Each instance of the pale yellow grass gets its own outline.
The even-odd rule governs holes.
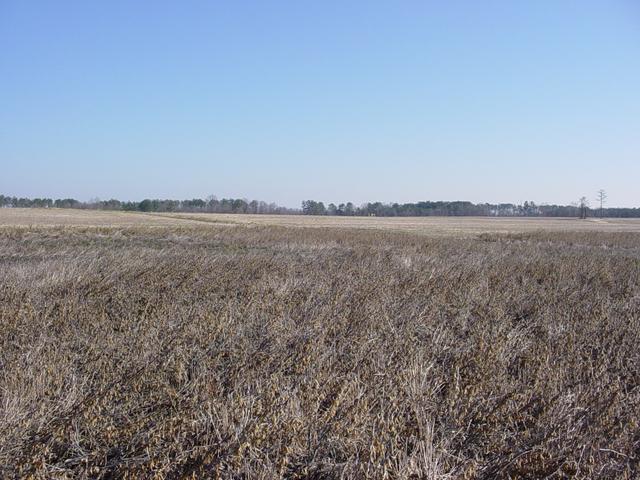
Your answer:
[[[198,214],[179,214],[180,218],[189,218],[202,221],[214,221],[256,225],[272,225],[292,227],[357,228],[386,230],[433,234],[463,234],[472,235],[480,233],[513,233],[543,230],[556,231],[598,231],[621,232],[640,232],[640,219],[594,219],[582,220],[571,218],[550,218],[466,217],[342,217],[328,216],[324,217],[296,215],[281,216],[273,215]],[[161,215],[174,216],[174,214],[158,214]]]
[[[181,225],[185,223],[196,223],[196,221],[188,219],[184,220],[174,216],[166,216],[136,212],[106,211],[95,210],[61,209],[52,208],[48,209],[24,208],[1,208],[0,213],[0,226],[31,226],[35,227],[80,226],[118,227],[137,226],[164,226]]]
[[[434,235],[472,236],[481,233],[523,233],[535,231],[600,232],[640,232],[640,219],[594,219],[582,220],[571,218],[533,218],[451,217],[325,217],[294,215],[255,215],[188,213],[157,213],[123,212],[65,209],[0,209],[0,226],[166,226],[173,225],[196,226],[217,226],[240,225],[298,227],[378,229],[389,231],[400,231]]]

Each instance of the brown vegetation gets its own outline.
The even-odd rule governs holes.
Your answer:
[[[495,217],[354,217],[324,216],[185,213],[152,213],[72,209],[0,208],[0,226],[121,226],[201,226],[214,224],[218,226],[233,225],[298,227],[309,228],[349,228],[414,233],[433,236],[459,236],[474,237],[482,233],[554,232],[633,232],[640,233],[640,219],[636,218],[591,218],[584,220],[573,218]]]
[[[371,230],[196,225],[187,222],[166,227],[3,227],[0,234],[0,476],[50,478],[220,477],[225,478],[637,478],[640,443],[640,237],[637,233],[541,232],[436,237]]]

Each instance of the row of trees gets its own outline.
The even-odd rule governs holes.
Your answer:
[[[226,213],[279,214],[295,214],[300,212],[295,209],[291,209],[262,201],[241,199],[217,199],[214,195],[204,199],[177,200],[163,199],[146,199],[139,202],[123,201],[114,199],[108,200],[93,199],[87,202],[82,202],[75,199],[22,198],[0,195],[0,207],[29,208],[70,208],[129,211],[154,212],[193,212]]]
[[[450,202],[436,201],[428,201],[402,204],[374,202],[355,207],[351,202],[337,205],[333,203],[326,205],[322,202],[307,200],[302,202],[302,213],[306,215],[382,216],[386,217],[403,216],[496,216],[571,217],[585,218],[589,216],[614,217],[640,217],[640,208],[604,208],[604,202],[606,195],[603,191],[598,198],[599,205],[597,209],[591,209],[585,197],[581,198],[576,204],[568,205],[538,205],[532,201],[526,201],[522,204],[513,204],[509,203],[493,204],[486,203],[476,204],[465,201],[454,201]]]
[[[49,198],[36,198],[32,199],[28,198],[22,198],[0,195],[0,207],[31,208],[80,208],[83,203],[71,198],[65,199],[58,199],[54,200]]]
[[[303,200],[301,210],[288,208],[261,201],[241,199],[217,199],[214,195],[204,199],[177,200],[163,199],[146,199],[139,202],[94,199],[87,202],[82,202],[75,199],[23,198],[0,195],[0,207],[31,208],[71,208],[155,212],[198,212],[221,213],[276,214],[330,215],[343,216],[383,216],[387,217],[402,216],[503,216],[576,217],[585,218],[589,216],[612,217],[640,217],[640,208],[605,208],[606,193],[600,189],[596,198],[598,208],[590,209],[587,197],[582,197],[577,203],[570,205],[538,205],[531,201],[526,201],[522,204],[501,203],[497,204],[482,203],[476,204],[466,201],[425,201],[413,203],[385,203],[379,202],[367,203],[357,206],[350,202],[338,204],[330,203],[326,206],[323,202],[311,200]]]

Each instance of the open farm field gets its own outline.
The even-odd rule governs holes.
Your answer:
[[[84,211],[36,211],[4,209],[0,211],[0,472],[2,478],[362,478],[464,479],[525,478],[638,478],[640,466],[640,226],[636,221],[605,221],[438,218],[405,219],[136,214]]]
[[[640,233],[640,219],[604,219],[592,218],[585,220],[569,218],[477,217],[357,217],[281,215],[218,214],[198,213],[152,213],[67,209],[8,209],[0,209],[0,227],[6,226],[157,226],[236,225],[323,228],[367,229],[415,233],[440,236],[475,236],[482,233],[517,233],[543,231],[554,232],[635,232]]]
[[[162,214],[155,215],[171,218],[190,219],[196,221],[231,222],[239,224],[258,225],[269,225],[291,227],[350,228],[367,229],[449,236],[453,235],[472,236],[482,233],[512,233],[540,231],[570,231],[583,232],[590,231],[613,232],[640,232],[640,219],[602,219],[592,218],[585,220],[570,218],[534,218],[512,217],[354,217],[286,215],[201,214]]]
[[[108,227],[147,226],[169,226],[177,224],[184,224],[184,220],[167,216],[145,214],[133,212],[51,208],[47,209],[31,208],[0,208],[0,227],[44,227],[67,226],[82,226],[89,227],[93,226]]]

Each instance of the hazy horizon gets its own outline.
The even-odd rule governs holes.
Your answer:
[[[475,202],[463,198],[455,199],[424,198],[400,202],[393,200],[386,201],[378,199],[372,199],[361,202],[353,202],[347,199],[342,200],[315,198],[303,198],[296,204],[290,205],[278,203],[269,199],[259,198],[243,195],[225,197],[213,194],[200,196],[170,197],[153,197],[119,198],[113,196],[80,198],[72,195],[51,196],[43,195],[17,195],[0,192],[0,194],[9,197],[37,199],[35,198],[49,198],[53,200],[58,199],[62,200],[71,198],[86,203],[113,200],[138,203],[144,200],[186,200],[199,199],[206,200],[212,196],[219,200],[224,198],[231,199],[241,199],[249,201],[261,201],[290,209],[301,209],[301,204],[307,200],[313,200],[321,202],[326,206],[332,203],[337,205],[351,202],[356,208],[369,203],[379,202],[386,205],[399,204],[413,204],[421,202],[470,202],[477,205],[482,204],[496,205],[505,204],[521,205],[527,202],[532,202],[539,206],[555,205],[562,206],[579,205],[579,199],[565,203],[558,203],[538,201],[532,199],[514,202],[510,201],[481,201]],[[609,203],[608,193],[603,207],[608,209],[623,208],[640,208],[632,205],[616,205]],[[595,197],[587,197],[587,206],[593,209],[599,209],[599,200]]]
[[[466,200],[476,203],[523,203],[570,204],[585,195],[594,206],[597,189],[607,190],[609,207],[640,207],[637,183],[640,173],[640,7],[630,0],[590,1],[517,4],[507,1],[430,3],[334,2],[306,5],[295,2],[214,4],[196,1],[187,6],[160,2],[89,4],[82,2],[3,2],[0,6],[0,166],[0,194],[30,197],[123,199],[228,197],[256,199],[296,208],[307,198],[327,202],[414,202],[424,200]]]

